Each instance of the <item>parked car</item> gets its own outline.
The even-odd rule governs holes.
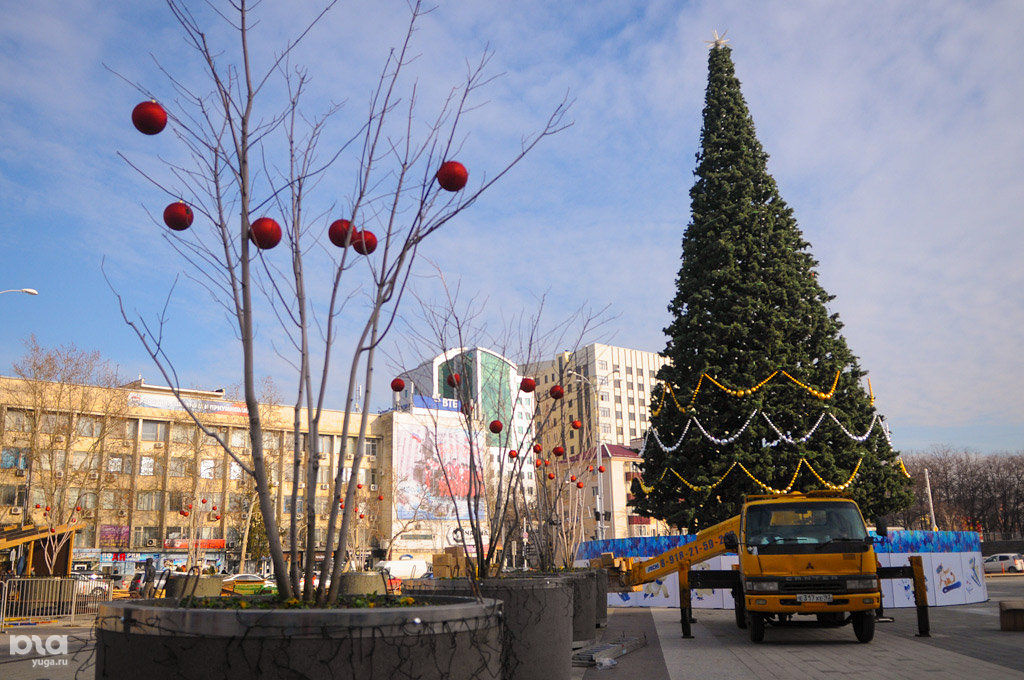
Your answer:
[[[114,585],[111,580],[106,575],[99,572],[91,571],[72,571],[69,577],[76,580],[75,590],[79,594],[97,597],[102,596],[109,596]]]
[[[260,592],[269,593],[276,593],[276,582],[272,579],[268,579],[256,574],[236,574],[225,578],[222,585],[222,589],[233,593],[246,595],[253,594]]]
[[[1024,559],[1020,554],[1012,553],[999,553],[986,557],[983,564],[985,573],[1020,573],[1024,572]]]

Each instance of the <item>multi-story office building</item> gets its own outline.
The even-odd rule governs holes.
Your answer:
[[[594,343],[572,352],[564,352],[551,359],[524,367],[524,372],[537,380],[540,403],[535,424],[541,434],[541,443],[545,450],[557,445],[563,445],[570,456],[590,448],[598,442],[625,446],[645,431],[649,424],[650,395],[656,382],[655,375],[667,361],[657,353]],[[566,395],[553,411],[551,399],[546,398],[551,387],[556,384],[562,385]],[[579,419],[584,427],[575,434],[565,425]]]
[[[149,556],[165,567],[184,563],[190,554],[204,565],[229,566],[238,560],[241,537],[255,499],[252,480],[210,434],[220,437],[243,463],[251,461],[246,404],[226,399],[223,391],[184,390],[183,395],[209,432],[201,432],[167,387],[148,385],[141,379],[117,389],[110,389],[0,378],[0,524],[47,524],[73,522],[83,525],[74,538],[73,560],[93,566],[129,569]],[[380,486],[382,457],[378,438],[368,438],[360,469],[351,470],[359,418],[343,433],[343,412],[324,410],[319,425],[320,464],[314,498],[318,520],[318,548],[323,544],[331,482],[340,467],[345,482],[355,473],[363,486],[358,499],[363,518],[356,521],[352,542],[363,553],[380,542],[381,518],[390,515],[391,499]],[[278,525],[287,531],[293,510],[303,513],[301,496],[297,508],[292,508],[294,411],[291,406],[261,405],[266,463],[276,503]],[[301,441],[303,472],[309,446],[305,432]],[[305,481],[301,477],[297,484],[305,496]],[[346,457],[339,455],[347,435]],[[306,412],[301,412],[302,430],[306,428]]]

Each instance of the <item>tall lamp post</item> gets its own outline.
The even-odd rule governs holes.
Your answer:
[[[601,470],[602,464],[602,450],[605,446],[601,440],[600,426],[595,431],[595,437],[597,452],[598,487],[597,504],[597,537],[599,541],[605,539],[604,506],[603,499],[604,493],[603,474]],[[565,372],[574,376],[578,381],[588,383],[594,392],[595,400],[595,405],[593,413],[599,415],[600,401],[598,394],[600,385],[607,383],[611,375],[618,373],[614,370],[598,382],[574,370],[570,369]]]
[[[21,289],[11,289],[0,291],[0,294],[7,293],[22,293],[30,295],[38,295],[38,291],[34,289],[28,288],[23,288]]]

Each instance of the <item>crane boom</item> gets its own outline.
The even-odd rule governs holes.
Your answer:
[[[738,537],[741,517],[737,515],[696,534],[695,540],[672,549],[653,558],[634,565],[620,577],[624,586],[633,586],[649,582],[678,571],[688,572],[692,565],[722,554],[729,550],[723,545],[723,538],[730,533]]]

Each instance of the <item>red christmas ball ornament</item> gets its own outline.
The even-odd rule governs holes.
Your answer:
[[[358,231],[353,229],[350,220],[340,219],[331,223],[328,232],[328,236],[331,243],[338,247],[345,247],[354,241],[355,236]]]
[[[436,178],[440,186],[447,191],[456,192],[464,188],[468,180],[468,171],[463,164],[456,161],[446,161],[440,167],[436,174]]]
[[[564,397],[564,389],[559,385],[555,385],[550,388],[549,393],[552,398],[556,400],[560,399]]]
[[[575,475],[571,475],[570,477],[570,481],[573,482],[577,481],[577,477]]]
[[[339,505],[340,509],[344,509],[345,507],[345,505],[342,501]]]
[[[573,420],[571,423],[571,427],[576,430],[578,430],[582,427],[582,423],[581,421],[577,419],[578,420]]]
[[[179,515],[183,516],[185,515],[185,511],[183,510],[179,510]]]
[[[489,429],[491,433],[498,434],[503,430],[503,424],[498,420],[493,420],[489,425]]]
[[[518,451],[514,450],[510,450],[508,455],[511,459],[515,459],[518,455]]]
[[[382,501],[384,500],[384,496],[381,494],[377,496],[378,501]]]
[[[535,444],[533,447],[533,451],[536,453],[540,453],[542,451],[542,447],[541,444]]]
[[[169,204],[164,210],[163,217],[165,224],[171,229],[177,231],[182,231],[187,229],[193,223],[194,215],[192,210],[187,204],[182,201]]]
[[[265,217],[261,217],[251,223],[250,228],[250,239],[257,247],[264,250],[273,248],[280,242],[282,235],[282,231],[280,226],[275,220]]]
[[[351,245],[356,252],[364,256],[373,253],[377,247],[378,242],[376,236],[371,232],[367,230],[363,230],[355,233],[352,237]]]
[[[42,507],[41,504],[35,504],[35,508],[38,509],[40,509]]]
[[[605,471],[605,466],[600,466],[599,465],[598,470],[600,473],[604,473]]]
[[[46,512],[44,512],[43,515],[44,518],[48,516],[48,513]]]
[[[76,518],[73,516],[69,520],[72,524],[76,522]]]
[[[50,528],[50,533],[56,533],[56,532],[54,528]]]
[[[357,489],[361,489],[363,488],[363,484],[359,483],[358,485],[357,483]]]
[[[584,487],[584,486],[583,482],[577,482],[577,485],[576,485],[578,489],[583,489]]]
[[[447,376],[446,380],[446,384],[450,387],[457,387],[461,382],[461,378],[460,374],[456,373],[452,373]]]
[[[552,449],[553,455],[557,457],[563,456],[565,453],[565,448],[561,446],[557,446]]]
[[[555,479],[555,475],[553,472],[548,474],[548,478],[551,480],[553,480]]]
[[[594,471],[594,467],[595,466],[591,465],[589,466],[588,467],[588,472],[592,472]]]
[[[193,506],[192,504],[188,504],[187,507],[188,510],[191,510]]]
[[[165,128],[167,121],[167,114],[164,108],[154,100],[140,103],[134,107],[131,117],[133,124],[137,130],[147,135],[155,135],[161,132]]]
[[[183,516],[188,517],[190,513],[188,511],[184,511],[183,514]]]
[[[462,413],[468,416],[471,416],[473,412],[473,403],[468,401],[462,405],[461,410]]]
[[[46,506],[45,509],[46,512],[48,512],[52,509],[51,508],[50,506]]]
[[[520,385],[521,391],[528,393],[532,393],[536,388],[536,382],[533,378],[522,378]]]
[[[207,502],[207,498],[206,500],[205,498],[201,500],[201,503],[206,504]]]
[[[75,510],[77,511],[75,512],[80,512],[82,510],[81,506],[76,506]]]
[[[539,459],[538,458],[535,462],[536,467],[538,467],[538,468],[543,466],[543,461]]]
[[[400,378],[394,378],[390,384],[391,389],[395,392],[400,392],[405,389],[405,385],[404,381]]]
[[[548,467],[552,464],[551,463],[549,459],[545,459],[544,461],[544,465],[547,467]]]
[[[360,513],[359,516],[360,519],[362,519],[366,516],[365,515],[364,513]]]

